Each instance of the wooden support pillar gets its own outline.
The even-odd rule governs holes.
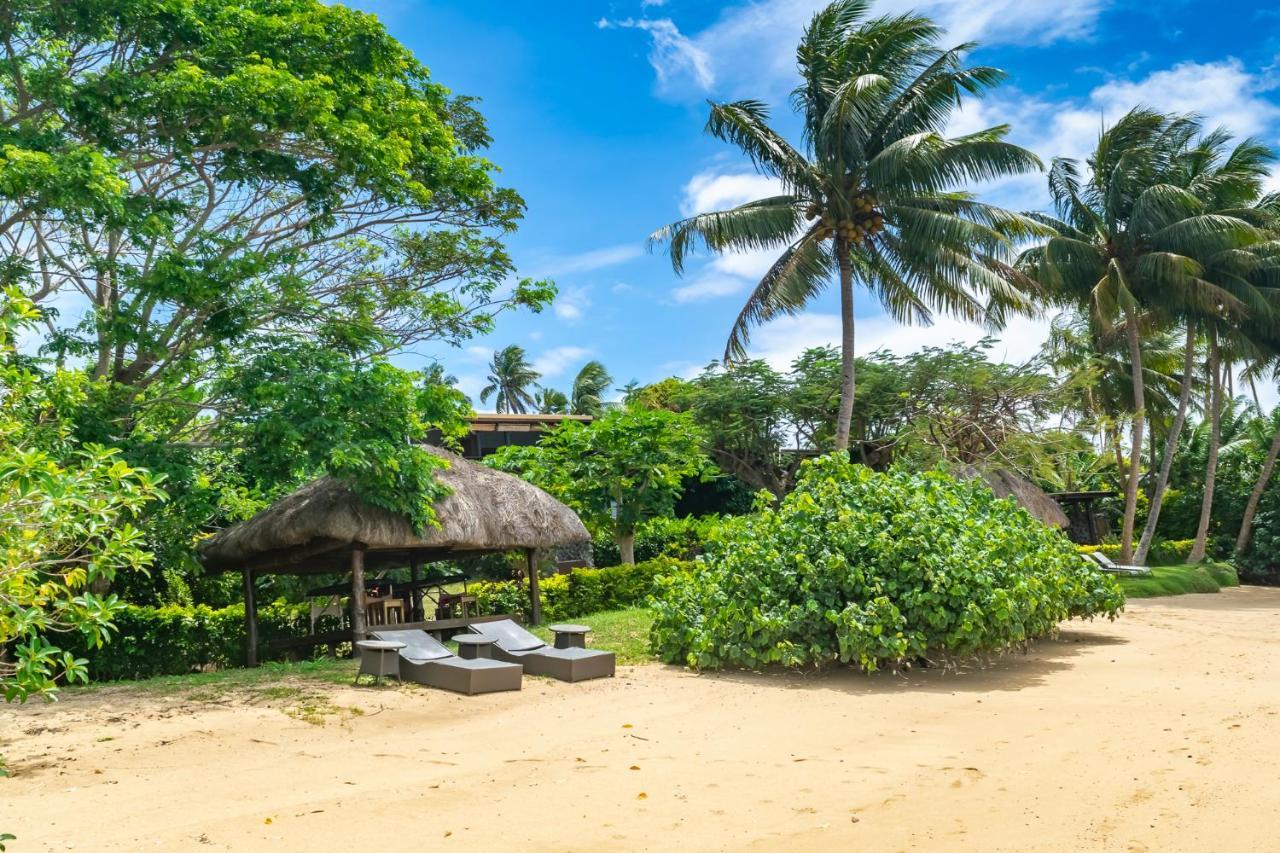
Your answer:
[[[358,651],[354,646],[356,642],[367,639],[366,625],[364,571],[365,547],[357,543],[352,548],[350,555],[350,566],[352,577],[352,593],[350,602],[353,644],[353,656],[358,657]]]
[[[258,633],[256,605],[253,583],[253,575],[251,570],[246,568],[243,572],[243,585],[246,625],[246,665],[255,668],[258,664],[257,650],[258,642]]]
[[[416,557],[410,557],[410,572],[413,585],[411,595],[412,604],[411,609],[411,621],[415,622],[424,621],[423,604],[423,590],[417,585],[421,578],[421,560]]]
[[[536,625],[541,623],[541,606],[538,575],[536,553],[536,549],[527,549],[527,571],[531,603],[531,624]]]

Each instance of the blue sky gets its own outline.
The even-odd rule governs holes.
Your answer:
[[[554,277],[562,292],[554,308],[540,315],[505,315],[494,334],[462,349],[426,350],[400,356],[407,367],[437,356],[473,396],[480,387],[493,349],[515,342],[525,347],[549,386],[566,388],[583,361],[598,357],[621,383],[691,374],[720,355],[741,299],[769,261],[763,256],[707,257],[676,278],[665,256],[645,253],[644,240],[651,231],[688,213],[728,206],[768,192],[770,186],[727,146],[703,134],[707,99],[759,98],[773,104],[778,127],[793,130],[785,96],[794,83],[794,48],[800,31],[820,2],[777,0],[722,4],[689,0],[610,0],[606,2],[483,2],[479,0],[362,0],[350,4],[372,12],[431,69],[435,79],[460,93],[479,96],[495,140],[489,155],[529,204],[525,222],[509,243],[522,275]],[[1280,147],[1280,9],[1244,2],[1089,0],[1050,3],[1043,0],[885,0],[875,11],[915,9],[937,17],[953,42],[980,41],[974,60],[1003,67],[1011,79],[987,99],[967,105],[952,129],[957,132],[1011,122],[1014,139],[1045,157],[1084,155],[1101,125],[1137,104],[1190,112]],[[885,347],[900,351],[982,336],[983,331],[941,316],[931,329],[896,326],[863,291],[858,296],[858,353]],[[755,332],[752,351],[782,367],[804,347],[832,342],[839,328],[834,294],[827,294],[802,317],[785,319]],[[1023,210],[1045,205],[1042,175],[980,188],[985,199]],[[997,354],[1013,361],[1035,354],[1047,320],[1017,320],[1004,335]]]

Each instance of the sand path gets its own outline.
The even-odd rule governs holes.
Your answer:
[[[523,692],[469,699],[417,688],[371,690],[319,687],[332,705],[361,708],[363,715],[330,714],[320,726],[281,713],[290,701],[162,699],[119,688],[74,695],[57,705],[0,710],[0,747],[15,775],[0,782],[0,830],[18,835],[9,851],[270,850],[427,849],[767,849],[1188,850],[1280,850],[1280,589],[1242,588],[1216,594],[1134,602],[1120,621],[1073,624],[1057,639],[984,667],[896,675],[696,675],[661,665],[627,668],[614,680],[574,685],[527,679]]]

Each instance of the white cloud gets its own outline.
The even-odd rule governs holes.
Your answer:
[[[588,272],[617,265],[636,258],[643,254],[643,247],[639,244],[621,244],[571,255],[547,257],[533,264],[539,275],[553,276],[573,273]]]
[[[590,349],[580,346],[568,345],[553,348],[544,352],[533,360],[532,365],[533,369],[545,378],[553,378],[562,374],[572,365],[587,358],[591,353]]]
[[[682,214],[686,217],[735,207],[749,201],[781,194],[783,190],[781,182],[773,177],[747,172],[726,173],[710,170],[695,175],[683,186],[683,198],[680,206]]]
[[[684,35],[670,18],[612,22],[601,20],[599,27],[619,26],[645,30],[653,40],[649,60],[657,73],[659,88],[670,94],[684,95],[716,90],[733,96],[771,94],[770,100],[778,100],[792,87],[795,74],[795,49],[805,26],[829,0],[758,0],[727,8],[711,26],[691,35]],[[958,43],[975,39],[987,43],[1043,44],[1064,39],[1077,39],[1089,36],[1107,0],[1081,0],[1068,4],[1021,0],[884,0],[874,6],[873,15],[913,11],[934,17],[947,32],[947,42]]]
[[[589,295],[590,289],[586,287],[579,287],[575,288],[562,288],[552,304],[553,313],[558,317],[570,322],[576,322],[582,319],[591,302]]]
[[[630,18],[613,21],[603,18],[596,23],[599,29],[615,28],[636,29],[649,33],[651,44],[648,59],[657,76],[659,88],[666,89],[678,81],[690,78],[698,88],[704,90],[710,89],[715,80],[710,58],[705,50],[683,35],[671,19],[638,19]]]
[[[703,301],[742,292],[747,286],[747,281],[741,278],[707,273],[697,277],[688,283],[675,288],[672,292],[672,296],[676,302],[682,304]]]

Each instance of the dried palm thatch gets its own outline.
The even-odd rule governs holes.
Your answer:
[[[1044,491],[1034,484],[1005,469],[994,468],[980,470],[972,466],[965,466],[955,471],[955,476],[961,479],[981,478],[997,497],[1013,499],[1033,516],[1048,526],[1064,529],[1069,528],[1070,522],[1066,514],[1058,503]]]
[[[363,501],[347,487],[330,477],[320,478],[290,494],[248,520],[225,529],[204,542],[199,549],[201,563],[212,572],[238,570],[250,563],[286,566],[293,558],[297,563],[359,543],[372,552],[385,551],[426,553],[429,559],[522,549],[536,549],[591,540],[586,528],[572,510],[543,491],[517,477],[484,466],[438,448],[425,448],[450,464],[436,475],[452,492],[434,506],[439,526],[416,535],[406,517]]]

